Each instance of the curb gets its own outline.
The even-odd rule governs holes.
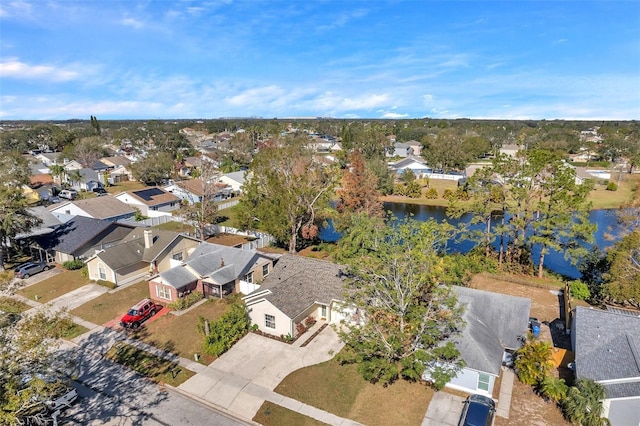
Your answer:
[[[251,426],[260,426],[260,423],[257,423],[252,420],[243,417],[223,407],[217,405],[211,402],[192,394],[185,391],[181,389],[165,383],[161,386],[163,386],[169,390],[186,397],[192,400],[210,408],[228,417],[233,420],[239,421]]]

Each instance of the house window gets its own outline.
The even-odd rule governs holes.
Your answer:
[[[269,273],[269,264],[264,264],[262,268],[262,273],[263,277],[266,277]]]
[[[253,272],[250,272],[244,276],[244,281],[248,283],[253,283]]]
[[[158,285],[156,288],[157,292],[157,296],[162,299],[169,300],[171,300],[171,293],[168,287]]]
[[[103,265],[99,265],[98,267],[99,277],[100,280],[106,280],[107,278],[106,274],[106,270]]]
[[[327,316],[327,307],[326,305],[322,305],[321,308],[321,316],[322,318],[326,318]]]
[[[276,327],[275,320],[275,316],[267,314],[265,314],[265,325],[268,329],[269,328],[275,329]]]
[[[479,390],[483,390],[487,392],[489,391],[490,378],[489,374],[479,373],[478,383],[477,387]]]
[[[172,256],[173,259],[178,261],[182,261],[183,259],[183,253],[181,252],[177,252],[179,253],[174,253]]]

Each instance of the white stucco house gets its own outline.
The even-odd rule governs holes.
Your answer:
[[[116,199],[137,209],[145,216],[154,216],[154,213],[165,213],[173,211],[181,207],[181,200],[175,195],[157,186],[137,190],[122,192],[115,195]]]
[[[282,256],[259,288],[243,298],[252,323],[257,325],[260,331],[276,336],[286,336],[297,337],[296,324],[304,322],[307,317],[325,321],[330,324],[338,324],[343,320],[347,320],[343,306],[343,279],[342,266],[327,261],[287,254]]]

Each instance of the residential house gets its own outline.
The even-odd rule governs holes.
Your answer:
[[[51,262],[61,263],[77,259],[85,259],[93,255],[96,251],[115,244],[131,232],[132,227],[116,223],[112,221],[95,219],[81,216],[76,216],[68,221],[55,227],[52,231],[34,237],[31,246],[32,250],[37,252],[36,257]]]
[[[38,236],[53,232],[62,222],[48,211],[44,206],[35,206],[27,209],[30,215],[31,215],[39,219],[39,223],[27,231],[16,234],[14,238],[7,242],[11,245],[16,244],[17,246],[21,246],[25,249],[30,246],[32,239]],[[40,257],[38,253],[32,253],[32,256],[36,259],[41,260],[45,260],[45,257]]]
[[[175,265],[174,261],[186,258],[201,241],[197,239],[186,235],[168,231],[164,231],[148,228],[136,227],[117,244],[99,251],[86,261],[89,279],[107,281],[121,285],[166,271]]]
[[[404,158],[416,156],[419,156],[421,151],[422,145],[418,142],[414,141],[410,141],[405,143],[401,142],[396,142],[387,150],[386,157],[399,157]]]
[[[143,215],[148,216],[152,214],[151,212],[170,212],[180,207],[181,201],[177,196],[157,186],[155,187],[148,187],[143,189],[124,192],[115,195],[115,198],[139,210]]]
[[[287,335],[294,337],[298,334],[296,325],[303,322],[308,317],[312,317],[318,320],[324,320],[332,324],[338,324],[343,320],[347,319],[343,305],[343,267],[337,264],[322,260],[287,254],[281,257],[274,267],[273,272],[266,277],[260,287],[243,298],[252,323],[256,325],[262,332],[276,336]]]
[[[511,144],[505,144],[499,149],[499,153],[507,155],[511,157],[515,157],[518,152],[525,149],[525,145]]]
[[[219,178],[219,182],[230,186],[235,194],[241,194],[243,186],[245,183],[246,175],[247,171],[240,171],[236,172],[222,174]]]
[[[193,179],[175,182],[172,184],[164,187],[164,189],[174,194],[184,202],[191,204],[197,203],[203,201],[204,191],[204,187],[202,179],[198,178],[199,179]],[[211,183],[209,190],[209,200],[216,202],[227,199],[233,196],[233,189],[229,185],[217,183]]]
[[[640,426],[640,313],[636,311],[617,310],[609,311],[584,307],[577,307],[572,318],[571,335],[572,347],[575,353],[575,373],[577,379],[590,379],[603,385],[606,391],[606,398],[603,402],[604,414],[614,426]]]
[[[130,168],[131,162],[125,155],[119,155],[121,156],[104,157],[99,160],[110,168],[106,171],[107,182],[113,185],[120,182],[132,180],[132,173]]]
[[[399,176],[403,174],[406,170],[410,170],[418,177],[419,177],[425,174],[430,174],[434,170],[423,161],[412,157],[408,157],[410,158],[405,158],[394,163],[390,163],[390,168]]]
[[[260,282],[273,271],[273,257],[253,250],[244,250],[216,244],[203,243],[196,247],[185,261],[175,260],[179,263],[149,280],[150,297],[164,303],[170,303],[194,291],[201,292],[206,297],[220,297],[237,292],[248,293],[258,287]]]
[[[35,155],[35,158],[44,165],[48,167],[58,163],[61,159],[60,160],[61,153],[57,152],[45,152]]]
[[[455,340],[455,344],[461,355],[466,365],[446,386],[450,388],[476,394],[481,394],[491,397],[495,383],[500,375],[502,363],[505,358],[505,352],[512,352],[521,347],[527,333],[531,302],[530,299],[506,295],[464,287],[454,286],[453,288],[457,296],[459,305],[464,307],[463,318],[466,324],[460,336]],[[423,377],[427,381],[430,375],[426,371]]]
[[[49,210],[52,214],[60,219],[71,216],[77,215],[97,219],[116,221],[134,217],[136,209],[107,194],[106,196],[70,201],[50,206]]]

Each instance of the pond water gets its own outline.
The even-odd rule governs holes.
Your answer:
[[[471,215],[466,215],[457,220],[446,217],[446,207],[420,205],[404,203],[384,203],[385,210],[390,212],[398,219],[410,216],[417,220],[425,221],[431,218],[439,222],[444,220],[454,225],[470,222]],[[603,250],[613,244],[616,240],[610,235],[615,235],[619,229],[616,219],[616,210],[592,210],[590,214],[590,220],[597,225],[594,244],[588,247],[595,246]],[[545,266],[552,271],[573,278],[580,278],[580,273],[577,268],[564,258],[564,254],[551,250],[545,257]],[[330,242],[337,241],[341,235],[335,231],[330,222],[327,227],[321,230],[320,238],[324,241]],[[465,253],[474,248],[474,242],[469,241],[449,243],[450,251]],[[540,247],[534,247],[533,258],[536,262],[539,256]]]

